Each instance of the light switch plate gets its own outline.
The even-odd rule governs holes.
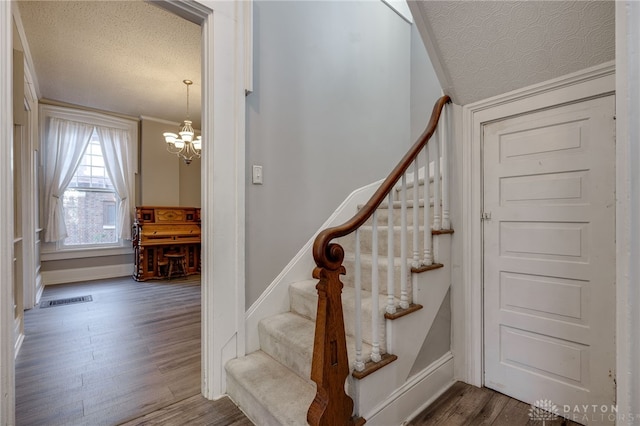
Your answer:
[[[252,183],[255,184],[263,184],[263,175],[262,166],[260,165],[253,165],[252,172]]]

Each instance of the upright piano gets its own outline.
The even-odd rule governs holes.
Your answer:
[[[136,208],[136,215],[132,230],[132,240],[134,251],[134,260],[135,264],[133,278],[138,281],[145,281],[151,279],[160,279],[166,277],[168,273],[168,259],[165,255],[184,255],[185,275],[196,274],[200,272],[200,257],[201,227],[200,208],[190,207],[161,207],[143,206]]]

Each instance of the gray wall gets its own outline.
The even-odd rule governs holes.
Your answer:
[[[442,95],[442,90],[438,82],[435,72],[427,54],[426,49],[416,26],[412,24],[411,33],[411,90],[410,94],[411,116],[411,138],[413,142],[420,136],[425,129],[430,118],[435,101]]]
[[[177,156],[168,152],[164,143],[163,133],[172,130],[177,131],[178,125],[162,120],[144,116],[141,120],[140,147],[140,187],[141,199],[138,205],[151,206],[168,206],[201,207],[201,160],[197,158],[193,159],[191,164],[187,165]]]
[[[254,5],[254,92],[247,97],[246,278],[246,304],[252,304],[302,246],[351,191],[387,175],[412,142],[412,107],[426,105],[429,110],[441,92],[425,51],[412,47],[412,26],[381,2],[335,2],[313,1],[297,2],[257,1]],[[255,163],[263,166],[264,185],[251,185],[251,167]],[[413,80],[419,88],[419,94],[411,96]],[[423,128],[428,117],[419,124]],[[411,76],[414,68],[419,75]]]

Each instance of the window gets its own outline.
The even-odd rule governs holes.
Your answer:
[[[40,110],[40,124],[41,146],[43,150],[42,180],[44,188],[42,202],[44,236],[43,253],[60,252],[66,258],[82,257],[95,249],[120,250],[127,246],[126,241],[131,239],[132,208],[135,196],[134,186],[137,160],[138,130],[136,121],[90,111],[47,105],[41,105]]]
[[[97,132],[95,130],[74,175],[63,196],[64,216],[67,229],[68,237],[62,240],[62,246],[67,247],[72,246],[109,245],[118,243],[116,216],[118,197],[107,173]]]

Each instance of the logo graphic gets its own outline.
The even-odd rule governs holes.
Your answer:
[[[541,421],[544,426],[546,421],[552,421],[557,420],[559,413],[558,407],[550,400],[546,399],[538,400],[533,404],[532,404],[529,410],[529,416],[531,420],[536,421]]]

